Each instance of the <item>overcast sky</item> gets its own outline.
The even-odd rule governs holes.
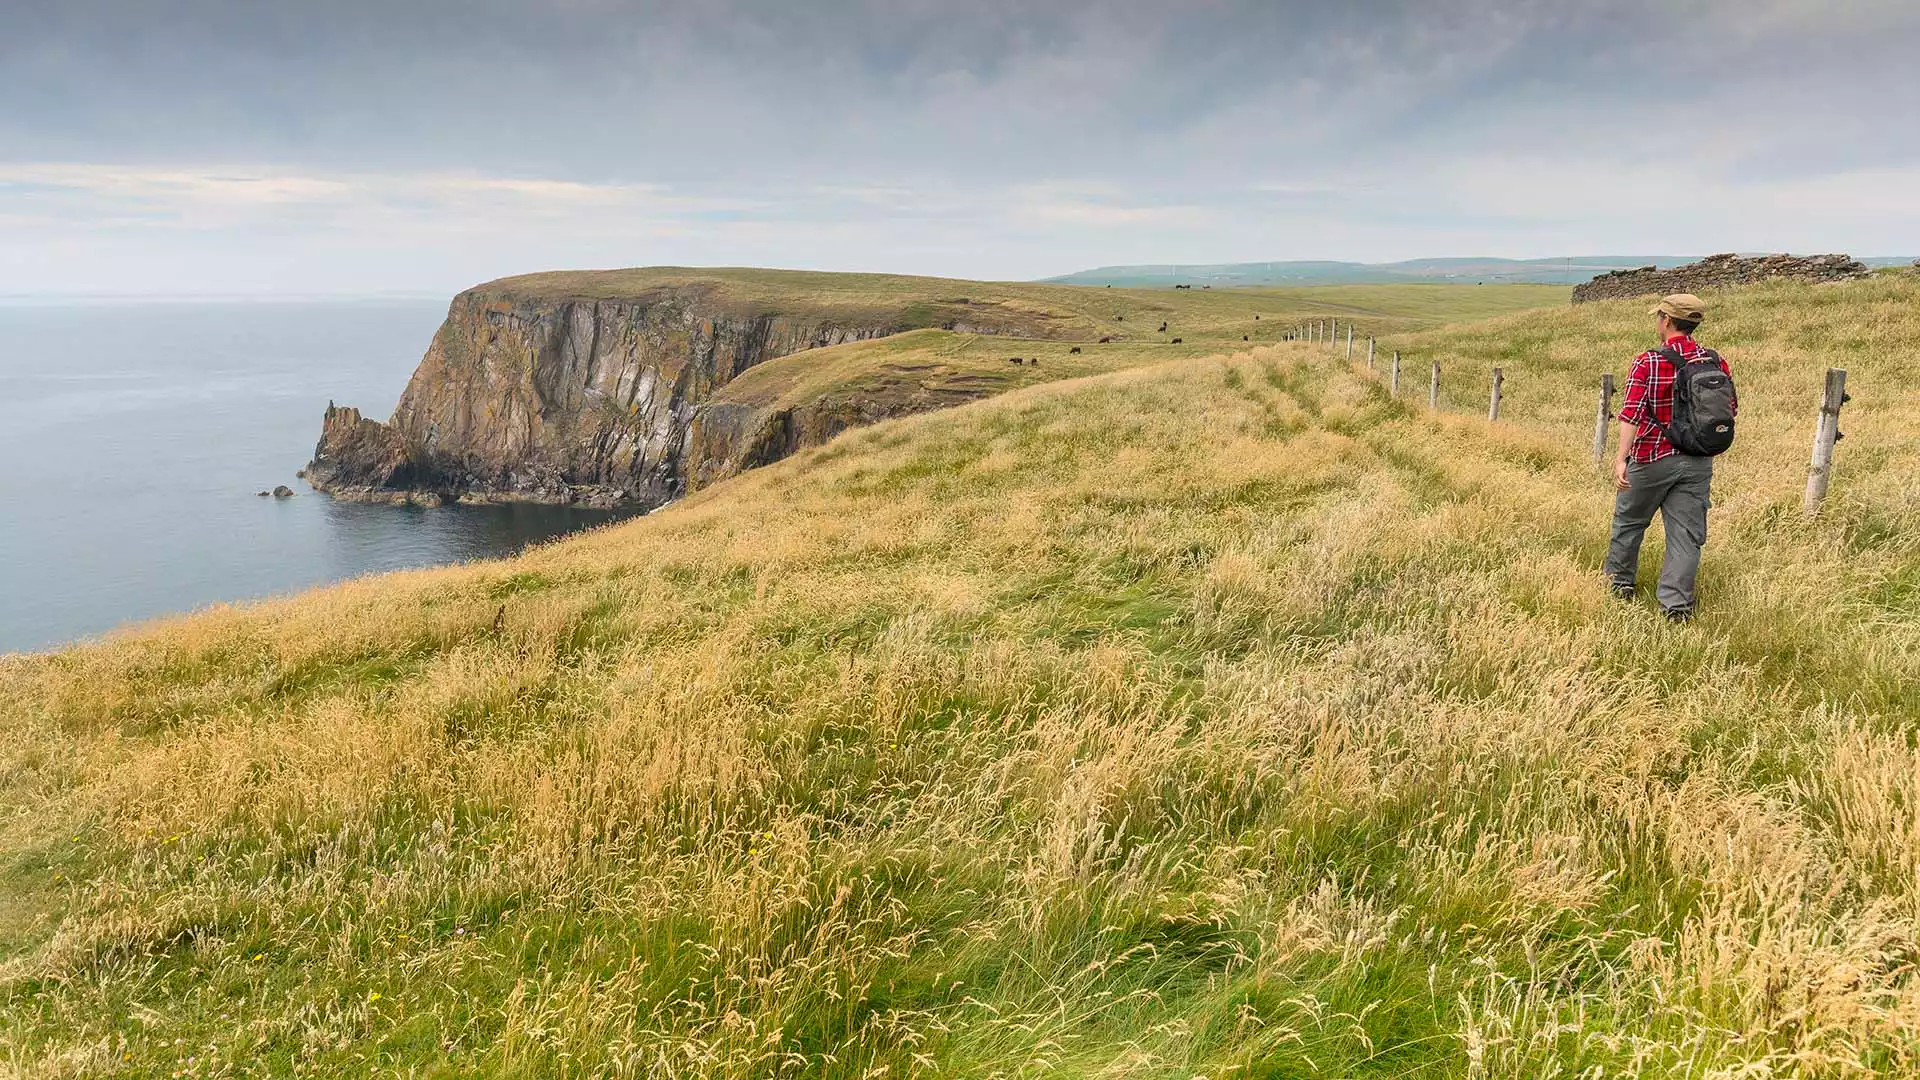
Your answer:
[[[662,264],[791,266],[1021,279],[1103,264],[1785,250],[1920,255],[1920,4],[1912,0],[1349,0],[943,0],[0,0],[0,293],[445,293],[496,276],[545,268]]]

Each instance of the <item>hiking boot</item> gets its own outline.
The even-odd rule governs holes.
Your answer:
[[[1609,589],[1613,598],[1630,603],[1635,599],[1636,593],[1634,585],[1617,582],[1609,582]]]
[[[1694,611],[1689,608],[1678,608],[1674,609],[1664,609],[1663,613],[1666,619],[1671,623],[1679,625],[1690,623],[1694,617]]]

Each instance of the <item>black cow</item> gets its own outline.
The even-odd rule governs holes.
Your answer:
[[[1176,337],[1172,339],[1171,344],[1179,344],[1183,343],[1183,339]]]
[[[1082,349],[1078,346],[1074,346],[1069,349],[1070,354],[1076,355],[1081,353]]]

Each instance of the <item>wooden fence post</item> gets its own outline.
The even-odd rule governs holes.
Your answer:
[[[1350,365],[1352,358],[1354,341],[1353,326],[1349,324],[1347,333],[1346,352],[1346,360]]]
[[[1337,318],[1330,320],[1330,333],[1327,342],[1332,344],[1337,342],[1339,328]]]
[[[1502,391],[1503,373],[1501,368],[1496,367],[1492,369],[1490,403],[1488,418],[1491,422],[1498,420]]]
[[[1398,350],[1393,355],[1390,378],[1390,392],[1392,396],[1397,397],[1399,388],[1400,362]]]
[[[1375,362],[1375,340],[1369,336],[1368,343],[1367,363],[1369,371],[1374,370]]]
[[[1600,392],[1592,450],[1593,460],[1604,463],[1607,450],[1608,430],[1613,419],[1611,404],[1614,391],[1614,375],[1609,372],[1601,375]]]
[[[1440,363],[1436,360],[1432,362],[1429,392],[1429,409],[1437,411],[1438,398],[1440,385]]]
[[[1839,415],[1842,405],[1849,399],[1845,391],[1846,370],[1829,368],[1826,375],[1825,385],[1813,443],[1812,455],[1803,507],[1804,512],[1810,515],[1816,513],[1827,493],[1830,479],[1832,457],[1835,444],[1842,436],[1838,428]]]

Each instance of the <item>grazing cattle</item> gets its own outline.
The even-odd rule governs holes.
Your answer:
[[[1074,346],[1069,349],[1070,354],[1076,355],[1081,353],[1082,349],[1078,346]]]
[[[1160,325],[1158,329],[1162,333],[1166,332],[1168,328],[1168,324],[1163,321]]]
[[[1171,344],[1181,344],[1183,341],[1183,339],[1176,337],[1172,339]]]
[[[1243,342],[1249,341],[1248,335],[1243,335]]]
[[[1119,322],[1124,321],[1124,315],[1117,314],[1114,318],[1114,321]]]
[[[1008,362],[1017,365],[1024,363],[1023,358],[1019,357],[1011,357]]]
[[[1110,343],[1113,339],[1109,336],[1104,336],[1100,338],[1098,343]]]
[[[1257,314],[1253,317],[1255,321],[1259,321],[1261,316]]]
[[[1027,361],[1029,365],[1037,366],[1039,360],[1037,356],[1031,358]]]

